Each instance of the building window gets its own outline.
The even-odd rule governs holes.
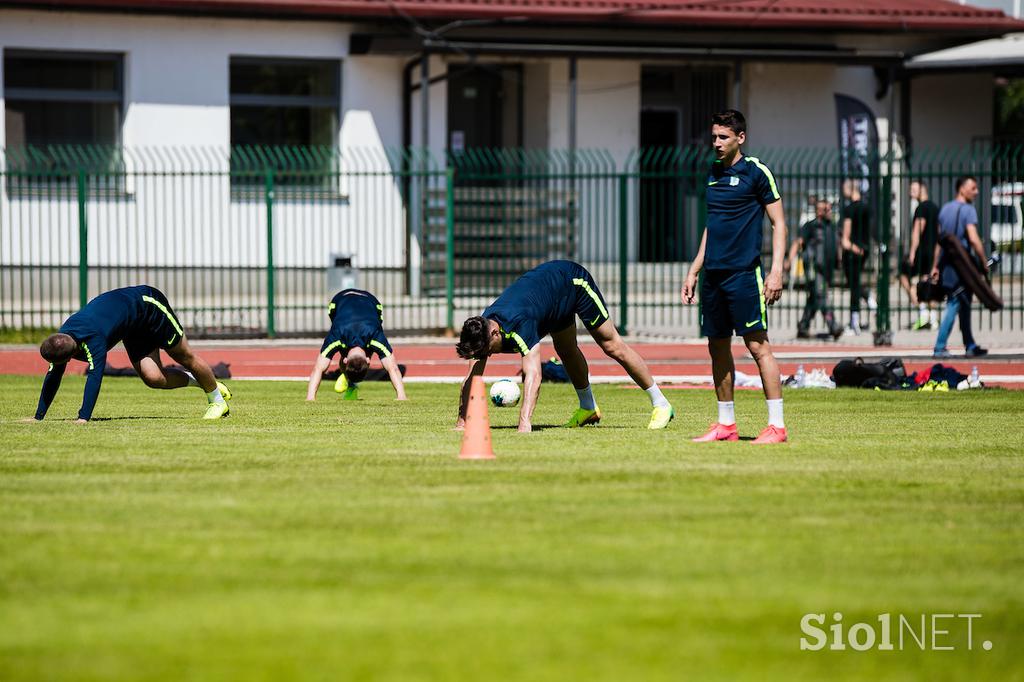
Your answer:
[[[230,61],[230,116],[233,183],[237,185],[262,184],[267,167],[278,171],[276,184],[319,185],[325,187],[337,184],[337,177],[330,177],[337,167],[336,150],[339,121],[340,61],[320,60],[232,57]]]
[[[123,58],[120,54],[10,50],[4,50],[4,95],[8,169],[33,175],[46,173],[48,181],[58,178],[66,179],[80,169],[109,174],[118,169],[120,134],[123,105]]]

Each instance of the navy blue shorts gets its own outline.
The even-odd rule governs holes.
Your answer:
[[[755,269],[738,271],[724,270],[705,270],[701,291],[701,333],[708,338],[722,338],[731,337],[734,331],[739,337],[757,331],[767,331],[767,310],[764,298],[764,282],[761,269],[759,265]]]
[[[160,349],[168,350],[178,345],[184,336],[184,331],[165,295],[158,289],[150,287],[148,292],[143,295],[143,303],[144,317],[142,323],[138,325],[135,331],[124,338],[123,343],[131,361],[136,362],[149,355],[154,351]]]

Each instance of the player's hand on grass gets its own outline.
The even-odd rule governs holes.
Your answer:
[[[465,431],[465,418],[459,418],[456,423],[454,430],[457,431]]]
[[[88,423],[88,421],[84,419],[76,419],[74,423],[77,424],[84,424]]]
[[[780,299],[783,287],[782,274],[774,270],[769,273],[765,280],[765,291],[764,295],[766,304],[771,305]]]
[[[19,419],[19,422],[24,423],[35,423],[43,421],[38,419],[34,417],[25,417],[27,418],[23,418]]]

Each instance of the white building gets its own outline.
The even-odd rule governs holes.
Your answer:
[[[1023,23],[996,12],[936,0],[918,1],[681,3],[634,0],[572,4],[532,0],[512,5],[361,0],[226,2],[211,0],[22,0],[0,3],[0,87],[7,179],[0,191],[0,260],[12,284],[3,292],[4,324],[44,323],[50,318],[24,312],[59,298],[70,309],[78,299],[79,229],[87,223],[88,294],[144,276],[190,299],[197,316],[219,308],[265,315],[268,228],[273,229],[274,267],[291,274],[277,282],[278,328],[304,330],[322,298],[322,269],[329,253],[352,252],[369,285],[399,300],[437,290],[444,251],[442,208],[436,205],[442,175],[421,202],[403,202],[401,172],[421,170],[415,158],[404,165],[391,150],[426,144],[438,159],[476,147],[608,150],[609,162],[620,168],[638,147],[676,147],[704,140],[709,113],[731,105],[747,113],[752,148],[835,147],[834,93],[861,99],[877,116],[882,137],[912,135],[915,146],[960,145],[991,136],[993,83],[988,72],[908,76],[903,64],[917,55],[1022,29]],[[93,187],[83,216],[70,176],[61,192],[43,192],[19,175],[18,149],[49,144],[107,145],[127,151],[117,170],[126,173],[115,188]],[[241,163],[235,145],[314,145],[340,150],[336,166],[297,161],[339,171],[325,186],[278,187],[272,225],[267,226],[262,177],[226,176]],[[630,215],[626,240],[630,262],[643,261],[664,236]],[[208,287],[203,271],[232,266],[230,290],[248,292],[223,305],[224,292]],[[580,258],[617,260],[581,231],[575,249]],[[579,200],[579,223],[601,231],[605,210]],[[29,266],[63,267],[62,280],[40,279]],[[211,319],[208,326],[260,327],[242,314],[233,321]],[[404,326],[443,327],[437,312]],[[693,244],[681,243],[666,261],[686,260]],[[161,172],[192,172],[177,185]],[[352,172],[384,169],[392,174],[361,176]]]

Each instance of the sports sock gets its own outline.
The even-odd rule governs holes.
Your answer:
[[[188,382],[188,387],[199,387],[200,385],[191,372],[185,371],[184,374],[186,375]]]
[[[665,407],[669,406],[669,403],[662,393],[656,383],[644,390],[650,398],[653,407]]]
[[[207,393],[208,403],[224,402],[224,399],[218,387],[212,391]]]
[[[579,400],[579,407],[586,410],[596,410],[596,402],[592,391],[592,387],[589,385],[583,389],[576,389]]]
[[[734,401],[718,401],[718,424],[725,426],[736,424],[735,420]]]
[[[783,399],[767,400],[768,414],[768,422],[770,426],[774,426],[780,428],[785,428],[783,416]]]
[[[859,329],[860,321],[859,312],[851,312],[851,319],[850,326],[856,329]]]
[[[925,319],[928,313],[928,307],[924,304],[919,304],[919,317],[921,320]]]

